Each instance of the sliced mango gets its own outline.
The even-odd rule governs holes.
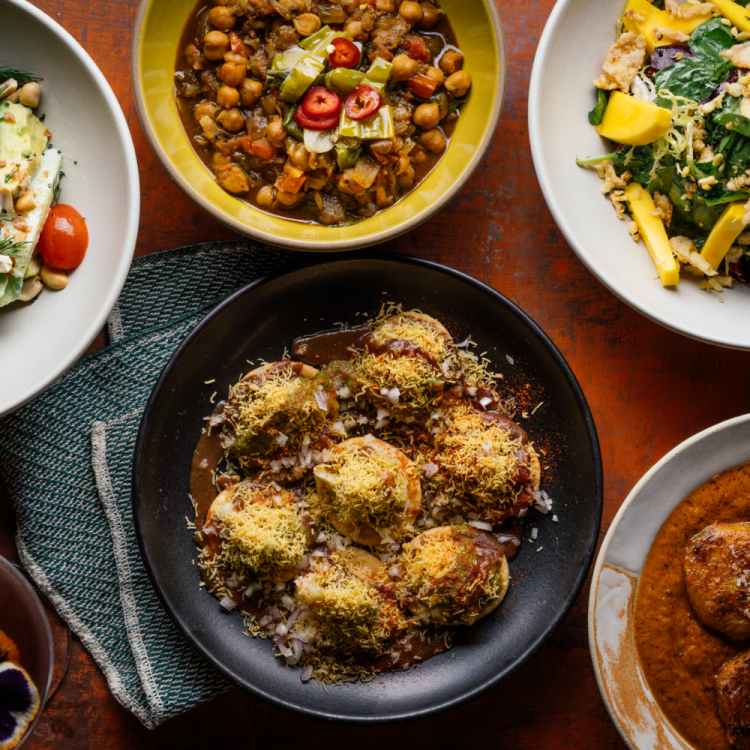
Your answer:
[[[718,8],[722,15],[741,31],[750,32],[750,11],[746,8],[739,5],[731,0],[711,0]]]
[[[672,252],[668,237],[662,221],[656,213],[656,207],[652,198],[647,189],[636,183],[630,183],[625,189],[625,194],[632,216],[638,227],[642,238],[655,265],[663,286],[671,286],[678,285],[680,280],[679,264]]]
[[[622,20],[626,29],[635,33],[643,34],[646,38],[648,54],[653,54],[655,47],[670,45],[674,41],[667,39],[657,40],[654,30],[657,27],[670,28],[690,35],[702,24],[711,19],[711,15],[687,20],[681,19],[655,7],[647,0],[629,0]],[[719,0],[715,3],[720,9],[722,3],[735,6],[745,14],[745,10],[729,0]],[[631,10],[633,15],[628,15]],[[639,20],[639,16],[645,20]]]
[[[671,114],[669,110],[615,90],[610,96],[601,124],[596,128],[600,135],[618,143],[637,146],[648,145],[668,132],[671,121]]]
[[[733,243],[746,227],[743,221],[745,206],[744,201],[729,204],[713,228],[700,253],[708,263],[716,270],[730,249]]]

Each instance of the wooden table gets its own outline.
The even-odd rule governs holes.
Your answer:
[[[750,411],[750,391],[746,383],[750,355],[697,343],[661,328],[625,306],[595,280],[568,247],[546,207],[535,176],[527,136],[527,92],[535,50],[554,0],[498,0],[508,48],[509,78],[502,120],[485,160],[461,194],[441,214],[392,245],[398,251],[446,263],[488,283],[522,307],[546,330],[570,363],[588,398],[599,432],[605,467],[605,501],[602,537],[634,482],[656,461],[685,438],[716,423]],[[394,743],[438,747],[589,748],[624,747],[608,717],[596,686],[587,640],[588,582],[569,615],[544,648],[512,678],[471,703],[437,717],[409,724],[368,729],[330,725],[287,714],[236,689],[149,732],[110,695],[103,675],[75,637],[69,671],[26,746],[27,750],[103,748],[185,748],[214,746],[220,741],[233,748],[241,742],[321,748],[343,741],[364,750]],[[140,165],[142,204],[137,256],[207,240],[230,239],[235,235],[201,212],[173,185],[151,151],[139,123],[131,93],[129,67],[131,27],[139,0],[35,0],[35,4],[64,26],[86,48],[112,85],[129,123]],[[14,520],[7,492],[0,486],[0,554],[17,560],[13,538]],[[103,333],[90,350],[103,346]]]

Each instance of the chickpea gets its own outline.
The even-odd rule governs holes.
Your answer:
[[[246,175],[239,166],[232,164],[221,168],[217,177],[217,181],[220,186],[227,191],[234,194],[244,193],[249,191],[249,184]]]
[[[238,105],[240,98],[240,93],[236,88],[224,85],[219,90],[217,93],[217,103],[224,108],[230,109]]]
[[[382,13],[394,13],[396,5],[394,0],[376,0],[376,11]]]
[[[446,79],[444,84],[447,91],[454,97],[461,97],[465,95],[470,87],[472,82],[471,75],[468,71],[461,70],[452,74]]]
[[[239,132],[244,126],[244,118],[240,110],[236,108],[232,108],[230,109],[226,109],[219,113],[216,119],[218,123],[222,125],[227,130],[231,132]]]
[[[15,204],[15,211],[19,214],[27,214],[36,208],[36,204],[34,200],[34,191],[29,189],[24,192],[18,199]]]
[[[65,271],[52,268],[44,264],[41,269],[40,276],[43,283],[49,288],[53,290],[60,290],[66,287],[68,283],[68,277]]]
[[[271,121],[268,126],[267,135],[272,144],[277,148],[283,147],[287,132],[282,123],[282,118],[277,115]]]
[[[240,98],[243,106],[248,107],[254,107],[260,100],[263,93],[263,84],[260,82],[250,78],[246,78],[241,84],[239,88]]]
[[[420,22],[423,17],[423,8],[419,3],[412,0],[405,0],[400,5],[398,14],[413,26]]]
[[[304,0],[280,0],[280,3],[286,12],[286,17],[290,17],[290,16],[303,13],[307,10],[306,5]]]
[[[39,105],[41,94],[41,86],[36,82],[29,82],[22,87],[19,92],[19,102],[23,105],[33,109]]]
[[[419,141],[420,144],[429,151],[434,154],[440,153],[445,149],[446,141],[442,132],[439,129],[435,128],[425,132],[420,136]]]
[[[274,201],[274,188],[270,185],[266,185],[258,190],[256,197],[257,204],[261,207],[266,208],[270,208]]]
[[[230,49],[230,42],[228,36],[221,31],[215,30],[208,32],[205,37],[204,42],[203,53],[207,59],[214,61],[220,60]]]
[[[220,79],[228,86],[239,87],[245,79],[247,70],[245,65],[243,65],[236,63],[225,63],[221,66],[220,73]]]
[[[413,185],[415,177],[415,172],[413,167],[410,164],[404,172],[397,176],[397,182],[398,186],[402,189],[408,189]]]
[[[208,101],[203,101],[197,105],[194,109],[194,116],[196,121],[200,121],[204,116],[212,117],[215,110],[215,106],[212,102]]]
[[[219,151],[214,151],[211,158],[211,162],[213,169],[217,171],[221,168],[231,164],[231,160],[228,156],[223,153]]]
[[[189,43],[185,48],[183,53],[186,61],[190,67],[193,67],[197,61],[200,55],[200,50],[193,43]]]
[[[425,74],[425,75],[433,80],[437,81],[438,84],[442,84],[445,78],[445,75],[442,70],[433,66],[429,66]]]
[[[397,177],[398,176],[406,172],[409,168],[411,164],[411,159],[408,155],[404,154],[399,157],[397,164],[396,173]]]
[[[349,20],[344,26],[344,31],[348,33],[354,41],[367,41],[369,34],[365,29],[361,21],[357,20]]]
[[[294,19],[294,28],[301,36],[306,37],[316,33],[321,27],[321,21],[318,15],[311,13],[303,13],[303,14]]]
[[[414,165],[420,165],[426,162],[428,158],[427,154],[423,146],[418,143],[409,154]]]
[[[450,76],[451,75],[462,68],[463,62],[463,56],[461,52],[452,50],[448,50],[443,55],[440,61],[440,67],[446,75]]]
[[[214,27],[222,31],[228,31],[234,28],[236,20],[234,13],[228,7],[218,6],[211,9],[208,14],[208,19]]]
[[[305,197],[305,193],[301,191],[298,193],[291,193],[277,189],[276,196],[278,203],[285,207],[293,207],[303,200]]]
[[[310,166],[309,162],[310,158],[310,154],[302,143],[293,142],[289,154],[289,158],[293,165],[304,171],[310,171]]]
[[[435,103],[431,102],[422,104],[414,111],[413,118],[413,124],[424,130],[429,130],[433,128],[438,124],[440,117],[439,106]]]
[[[394,82],[407,81],[415,76],[419,69],[420,63],[405,54],[399,54],[392,60],[392,77]]]
[[[442,11],[430,3],[423,2],[421,5],[423,12],[423,16],[419,26],[425,29],[431,29],[438,23],[442,15]]]

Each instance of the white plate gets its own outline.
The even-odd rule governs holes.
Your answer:
[[[589,642],[596,676],[603,699],[612,719],[630,750],[683,750],[691,748],[671,727],[660,711],[643,676],[636,653],[632,620],[639,577],[655,537],[670,514],[692,492],[716,475],[750,460],[750,415],[744,415],[712,427],[680,444],[649,470],[632,491],[618,512],[603,542],[594,570],[589,605]]]
[[[644,315],[666,327],[692,338],[736,349],[750,349],[750,288],[736,282],[734,288],[719,295],[699,290],[699,280],[683,277],[677,289],[662,288],[653,264],[643,243],[636,245],[628,235],[626,223],[618,220],[610,203],[601,193],[602,182],[594,170],[578,168],[575,157],[598,156],[611,149],[588,122],[587,115],[595,102],[594,80],[598,77],[607,51],[615,39],[615,23],[625,9],[626,0],[559,0],[549,18],[536,55],[529,93],[529,135],[536,172],[549,208],[569,244],[592,273],[619,298]]]
[[[0,0],[0,64],[29,69],[42,77],[42,110],[46,115],[45,124],[52,133],[51,143],[64,153],[61,202],[73,205],[86,219],[91,240],[83,264],[71,274],[67,288],[57,293],[45,289],[33,303],[0,309],[0,415],[13,411],[53,383],[77,360],[101,330],[122,289],[131,262],[136,241],[139,213],[139,177],[134,148],[125,118],[106,79],[80,45],[53,20],[24,0]]]

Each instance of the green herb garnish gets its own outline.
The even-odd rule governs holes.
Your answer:
[[[40,77],[35,75],[28,70],[9,67],[0,66],[0,80],[5,81],[9,79],[15,79],[19,87],[19,88],[27,83],[44,80]]]

